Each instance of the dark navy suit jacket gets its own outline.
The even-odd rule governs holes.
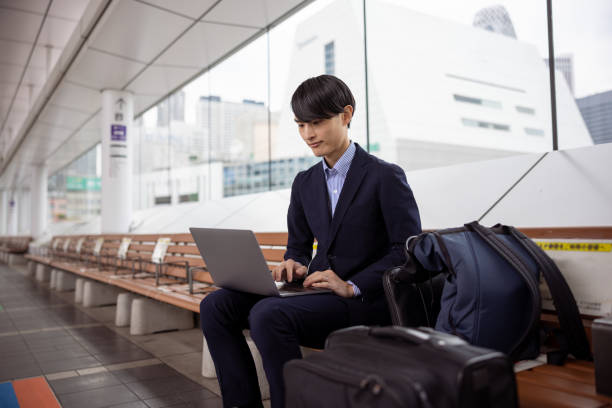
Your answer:
[[[284,259],[292,259],[306,265],[311,262],[313,239],[318,239],[317,254],[310,265],[309,273],[331,269],[343,280],[351,280],[360,290],[364,300],[374,301],[383,296],[382,275],[388,268],[405,263],[404,246],[407,238],[421,232],[419,212],[404,172],[399,166],[388,163],[369,154],[356,144],[356,151],[343,186],[334,214],[332,219],[326,182],[323,166],[319,163],[307,170],[298,173],[293,183],[288,214],[288,244]]]

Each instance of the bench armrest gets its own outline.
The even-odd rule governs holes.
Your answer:
[[[206,267],[202,266],[193,266],[188,268],[187,273],[188,278],[189,294],[193,294],[193,278],[192,271],[195,270],[208,271]]]

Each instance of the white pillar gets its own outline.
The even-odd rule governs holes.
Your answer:
[[[28,223],[29,209],[29,205],[30,201],[28,195],[29,197],[29,191],[24,188],[20,190],[19,198],[18,221],[18,235],[27,235],[30,229]]]
[[[5,191],[0,191],[0,235],[6,235],[8,230],[7,226],[8,216],[8,191],[4,190]]]
[[[18,211],[17,204],[18,206],[17,194],[17,190],[11,190],[7,193],[9,194],[8,211],[8,217],[7,224],[8,226],[7,235],[16,236],[18,231]]]
[[[35,239],[41,236],[45,231],[47,227],[47,213],[48,203],[47,190],[48,186],[47,169],[45,165],[37,165],[32,167],[30,195],[30,231],[33,238]]]
[[[123,233],[128,232],[132,217],[132,166],[133,160],[131,139],[133,127],[133,98],[131,93],[113,90],[103,90],[102,95],[101,136],[102,144],[102,174],[101,233]]]

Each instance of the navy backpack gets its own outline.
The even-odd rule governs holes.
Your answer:
[[[558,315],[562,334],[559,338],[561,360],[569,352],[579,359],[589,360],[592,356],[575,300],[565,280],[552,260],[531,240],[515,228],[498,224],[490,229],[472,221],[463,227],[423,233],[409,238],[406,243],[407,264],[388,270],[384,275],[383,282],[394,325],[406,326],[428,326],[440,331],[460,336],[471,344],[504,352],[514,361],[536,358],[540,352],[540,327],[541,300],[539,289],[540,273],[544,277],[550,289]]]

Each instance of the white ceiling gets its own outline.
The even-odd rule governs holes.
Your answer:
[[[100,90],[110,88],[128,90],[134,93],[135,115],[140,114],[182,85],[265,31],[266,27],[273,25],[311,0],[54,0],[0,0],[0,118],[2,129],[0,136],[0,189],[11,188],[28,177],[30,164],[47,163],[50,172],[62,168],[100,140],[100,133],[97,129],[101,101]]]

